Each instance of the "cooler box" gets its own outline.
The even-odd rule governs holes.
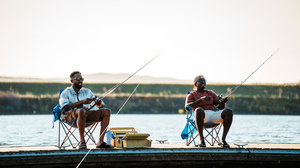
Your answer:
[[[133,128],[135,127],[111,127],[113,128],[109,128],[106,133],[107,141],[107,143],[111,145],[116,147],[117,146],[117,142],[119,139],[119,143],[121,143],[120,140],[128,133],[137,133],[137,131]]]
[[[133,128],[135,127],[115,127],[113,128],[109,128],[109,129],[106,133],[107,139],[107,143],[108,143],[115,147],[126,148],[147,148],[151,147],[151,144],[152,140],[148,140],[147,138],[151,135],[147,133],[137,133],[137,131]]]
[[[148,140],[147,138],[151,135],[147,133],[128,133],[130,134],[127,134],[123,137],[122,142],[123,148],[150,148],[152,140]]]

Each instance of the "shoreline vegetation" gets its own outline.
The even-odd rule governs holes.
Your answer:
[[[299,98],[300,94],[300,83],[294,85],[284,84],[254,84],[250,85],[244,84],[239,88],[230,96],[226,106],[232,108],[236,114],[265,114],[288,115],[300,115],[300,102]],[[0,82],[0,115],[23,114],[52,114],[52,108],[58,104],[58,91],[72,85],[69,83],[34,83],[4,82]],[[124,114],[177,114],[183,112],[184,105],[187,92],[192,90],[193,85],[183,84],[141,84],[120,112]],[[112,111],[112,115],[116,113],[126,100],[137,84],[123,84],[112,93],[103,99],[103,100]],[[114,83],[85,83],[84,87],[91,89],[96,96],[99,96],[115,85]],[[218,94],[225,96],[238,85],[232,84],[207,84],[206,89],[212,90]]]

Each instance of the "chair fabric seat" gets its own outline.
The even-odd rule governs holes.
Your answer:
[[[218,126],[220,124],[212,123],[204,123],[204,127],[206,128],[210,128]]]
[[[70,120],[72,121],[65,121],[63,122],[74,128],[78,128],[77,123],[75,119]],[[85,128],[86,127],[87,128],[94,124],[95,123],[86,122]]]

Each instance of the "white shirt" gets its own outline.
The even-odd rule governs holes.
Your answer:
[[[61,94],[61,96],[59,102],[61,108],[62,108],[66,105],[70,103],[75,103],[79,101],[83,100],[87,98],[93,98],[94,96],[90,89],[84,88],[82,87],[78,92],[78,94],[72,87],[71,85],[71,87],[67,87]],[[90,104],[85,104],[82,106],[89,107]]]

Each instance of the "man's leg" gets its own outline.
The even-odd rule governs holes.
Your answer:
[[[86,117],[87,115],[86,121],[89,122],[100,122],[101,120],[101,127],[100,132],[99,139],[98,143],[96,147],[98,148],[100,147],[100,148],[104,147],[103,148],[111,147],[110,146],[103,144],[101,147],[100,146],[101,145],[104,141],[104,137],[108,126],[110,122],[110,119],[111,113],[110,109],[101,109],[97,110],[91,110],[86,112]]]
[[[195,112],[195,117],[196,125],[198,129],[198,131],[200,138],[201,142],[204,141],[203,131],[204,123],[205,113],[203,109],[201,108],[197,108]]]
[[[105,141],[103,141],[105,134],[105,133],[110,122],[110,119],[111,113],[110,109],[101,109],[101,126],[99,138],[99,141],[97,146],[99,146]]]
[[[226,109],[222,112],[221,117],[223,120],[223,130],[222,141],[224,142],[226,138],[228,132],[232,123],[233,115],[233,111],[230,109]]]
[[[80,138],[80,142],[85,142],[84,135],[85,126],[86,120],[85,109],[81,108],[79,110],[78,108],[75,112],[75,115],[77,119],[77,125],[79,133]]]

